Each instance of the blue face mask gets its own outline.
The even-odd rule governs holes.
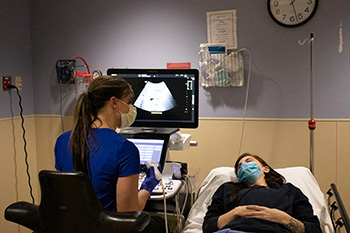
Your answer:
[[[246,184],[253,184],[259,177],[262,172],[261,171],[256,162],[247,162],[249,163],[242,162],[240,169],[238,171],[238,182],[240,182]]]

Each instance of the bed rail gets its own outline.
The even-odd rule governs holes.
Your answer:
[[[343,203],[343,202],[336,186],[333,182],[330,186],[331,187],[328,191],[327,193],[328,197],[328,205],[332,222],[335,232],[339,232],[337,230],[343,226],[345,226],[346,232],[350,233],[350,223],[348,215]],[[339,210],[340,217],[336,220],[335,211]],[[335,201],[331,202],[331,198],[334,196]]]

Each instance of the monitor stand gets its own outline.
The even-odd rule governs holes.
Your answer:
[[[175,133],[180,130],[178,129],[180,128],[162,128],[144,127],[130,127],[126,129],[124,129],[120,132],[126,134],[131,134],[148,133],[165,134],[166,134],[170,135]]]

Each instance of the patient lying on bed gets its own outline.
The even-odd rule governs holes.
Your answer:
[[[322,232],[318,218],[313,213],[313,209],[306,196],[296,187],[290,183],[286,183],[284,177],[275,171],[263,160],[258,156],[245,153],[236,160],[235,168],[238,178],[239,183],[228,182],[221,185],[214,195],[211,203],[204,219],[203,228],[203,233],[222,232],[306,232]]]

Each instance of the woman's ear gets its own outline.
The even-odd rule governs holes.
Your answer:
[[[269,166],[265,166],[262,168],[262,172],[265,173],[269,173],[270,171],[270,167]]]
[[[118,102],[116,97],[112,96],[109,101],[109,103],[110,103],[113,108],[114,106],[114,108],[118,106]]]

